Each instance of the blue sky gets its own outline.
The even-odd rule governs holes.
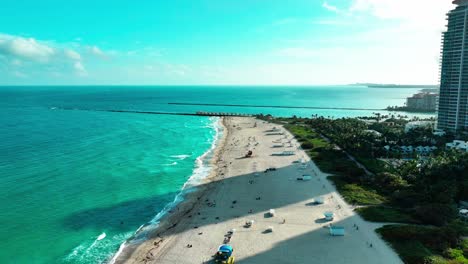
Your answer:
[[[140,0],[136,1],[114,0],[69,0],[3,0],[0,12],[0,85],[17,84],[204,84],[299,84],[344,84],[358,82],[425,84],[438,83],[438,67],[441,33],[445,25],[445,13],[452,8],[451,1],[433,0],[261,0]]]

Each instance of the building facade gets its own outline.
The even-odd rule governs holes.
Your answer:
[[[440,92],[438,103],[437,120],[437,128],[446,131],[451,131],[466,130],[468,127],[468,37],[468,0],[456,0],[452,2],[457,5],[456,8],[450,11],[447,16],[448,23],[447,27],[447,31],[443,33],[441,67]]]
[[[414,94],[412,97],[408,97],[406,101],[406,105],[408,109],[413,110],[432,111],[436,110],[437,93],[418,93],[418,94]]]

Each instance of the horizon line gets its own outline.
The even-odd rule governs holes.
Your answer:
[[[437,84],[394,84],[372,83],[352,83],[350,84],[0,84],[0,87],[7,87],[11,86],[16,87],[46,87],[51,86],[55,87],[68,86],[77,87],[96,86],[94,87],[103,86],[125,87],[132,86],[158,86],[181,87],[211,86],[238,87],[250,87],[254,86],[259,87],[265,86],[274,87],[283,87],[287,86],[294,87],[326,86],[353,86],[384,85],[382,86],[391,85],[404,87],[407,86],[440,86]]]

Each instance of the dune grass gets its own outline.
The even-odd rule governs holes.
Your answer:
[[[373,189],[358,185],[354,183],[349,183],[345,182],[341,176],[329,176],[328,179],[332,181],[335,185],[341,196],[345,199],[347,203],[351,204],[360,205],[379,205],[387,201],[387,199],[379,194]]]

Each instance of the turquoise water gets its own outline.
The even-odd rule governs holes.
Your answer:
[[[0,242],[0,263],[99,263],[107,261],[124,241],[132,235],[142,225],[152,220],[167,204],[172,202],[183,186],[194,173],[199,176],[208,173],[199,159],[212,145],[216,136],[216,120],[203,117],[154,115],[84,111],[66,111],[53,108],[148,110],[178,112],[215,111],[253,113],[268,113],[285,116],[293,115],[308,116],[315,114],[338,117],[366,115],[376,111],[320,110],[167,105],[171,102],[248,104],[269,105],[383,108],[389,105],[402,105],[405,97],[415,93],[417,89],[371,89],[363,87],[337,86],[333,87],[139,87],[0,87]]]
[[[117,115],[108,113],[52,111],[34,107],[25,109],[18,108],[2,109],[0,133],[2,140],[0,144],[0,209],[0,237],[2,241],[0,263],[97,263],[105,260],[141,225],[151,220],[167,203],[171,202],[192,173],[196,158],[201,155],[210,147],[213,140],[212,119],[179,116],[176,121],[170,116],[133,115],[127,114]],[[104,232],[107,236],[98,242],[94,240]]]

